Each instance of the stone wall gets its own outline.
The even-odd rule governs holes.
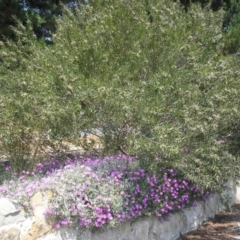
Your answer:
[[[100,229],[94,231],[65,228],[58,230],[53,229],[51,225],[47,223],[43,214],[47,206],[48,202],[52,196],[51,192],[43,193],[40,192],[35,194],[31,200],[31,204],[34,209],[34,215],[28,218],[22,207],[12,200],[4,198],[0,198],[0,239],[3,240],[137,240],[174,240],[178,238],[181,232],[183,234],[196,228],[203,222],[213,217],[216,213],[224,208],[221,202],[221,198],[219,194],[214,194],[210,199],[205,202],[200,203],[197,207],[193,207],[182,211],[173,215],[169,221],[162,223],[154,216],[147,217],[132,221],[126,222],[116,228]],[[229,189],[224,192],[226,199],[231,199],[230,205],[240,201],[240,187],[228,182]]]

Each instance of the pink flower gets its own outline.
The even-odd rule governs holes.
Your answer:
[[[48,215],[46,214],[51,214],[52,213],[51,209],[46,209],[44,212],[44,214]]]
[[[23,204],[23,206],[27,207],[28,205],[29,207],[29,204],[26,200]]]
[[[61,228],[60,227],[60,224],[58,222],[57,225],[56,223],[54,227],[57,229]]]
[[[68,221],[66,220],[62,220],[61,223],[61,225],[65,226],[68,225]]]

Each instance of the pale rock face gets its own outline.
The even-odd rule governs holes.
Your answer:
[[[23,222],[21,226],[21,231],[20,238],[21,240],[21,237],[27,235],[28,231],[32,228],[31,227],[33,224],[35,220],[34,217],[30,217],[26,219],[27,220]]]
[[[187,209],[183,211],[184,219],[188,219],[186,220],[184,225],[185,225],[182,232],[185,232],[189,230],[187,229],[193,229],[198,228],[196,227],[200,224],[198,223],[203,221],[200,220],[202,219],[198,217],[200,216],[199,208],[200,210],[199,206],[197,209],[196,207],[192,209]],[[185,227],[186,230],[184,230]]]
[[[94,240],[98,240],[102,239],[107,240],[116,240],[117,238],[117,232],[111,229],[106,229],[103,231],[99,231],[92,234],[92,238],[90,239]]]
[[[78,240],[79,238],[79,231],[77,229],[69,228],[63,228],[59,230],[60,234],[62,238],[62,239],[67,240]]]
[[[2,227],[0,227],[0,239],[3,240],[17,240],[19,239],[20,231],[20,230],[18,226],[19,225],[13,224],[10,225]]]
[[[36,239],[38,240],[63,240],[63,239],[59,233],[57,234],[51,233],[53,234],[48,234],[39,238]]]
[[[11,200],[6,198],[1,198],[0,201],[0,206],[1,206],[0,210],[0,214],[2,215],[6,215],[18,212],[19,210],[20,212],[20,206],[18,204]]]
[[[47,192],[40,193],[42,192],[37,192],[31,199],[30,204],[34,212],[34,216],[38,215],[39,216],[42,218],[44,218],[43,213],[44,215],[44,211],[48,208],[48,204],[52,197],[53,197],[53,193],[51,191],[47,191]]]
[[[1,198],[0,201],[0,227],[3,226],[10,224],[17,223],[15,224],[20,223],[26,220],[24,211],[23,210],[20,205],[19,205],[13,201],[5,198]]]
[[[133,227],[136,223],[136,221],[134,222],[129,222],[131,221],[127,222],[126,222],[122,224],[116,228],[114,228],[114,230],[117,234],[112,236],[114,236],[117,238],[111,238],[115,240],[115,239],[120,240],[129,240],[132,235]],[[93,235],[98,236],[98,233],[93,233]]]
[[[148,240],[150,224],[149,220],[151,219],[149,218],[144,218],[146,219],[137,220],[133,225],[133,230],[134,228],[133,234],[130,238],[130,234],[129,233],[129,238],[126,238],[130,240],[140,239],[144,240]]]
[[[79,231],[80,239],[83,240],[91,240],[92,238],[92,232],[88,229],[84,229],[86,230],[81,230]]]
[[[21,235],[20,240],[34,240],[44,235],[52,230],[52,224],[47,222],[45,218],[44,211],[48,208],[48,204],[53,195],[52,192],[48,191],[49,192],[40,193],[42,192],[37,192],[31,199],[30,203],[33,210],[34,216],[33,220],[29,222],[29,223],[28,227],[26,224],[25,228],[25,233]]]
[[[160,226],[159,227],[159,222],[157,218],[157,216],[156,218],[155,216],[151,218],[151,226],[149,230],[149,239],[154,240],[155,240],[159,239],[159,235],[160,237],[162,233],[162,230]]]

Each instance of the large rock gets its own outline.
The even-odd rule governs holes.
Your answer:
[[[69,228],[63,228],[59,230],[60,234],[62,238],[62,239],[67,240],[78,240],[79,238],[79,231],[77,229]]]
[[[47,208],[48,208],[48,204],[53,195],[51,191],[47,191],[49,192],[40,193],[42,192],[37,192],[31,199],[30,203],[33,210],[34,215],[32,219],[28,221],[28,225],[27,222],[24,227],[24,231],[21,231],[20,240],[34,240],[44,235],[52,230],[52,224],[47,222],[44,213]]]
[[[26,220],[25,214],[22,207],[12,200],[10,200],[6,198],[0,198],[0,227],[3,226],[15,223],[16,224],[20,223]]]
[[[63,239],[59,233],[58,234],[52,233],[45,235],[37,239],[38,240],[63,240]],[[66,240],[65,238],[64,240]]]

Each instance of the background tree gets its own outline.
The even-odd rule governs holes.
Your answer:
[[[240,4],[239,0],[206,0],[202,1],[196,0],[180,0],[181,3],[184,7],[187,12],[189,8],[192,3],[200,3],[202,8],[209,6],[213,11],[217,11],[221,9],[225,9],[225,13],[222,28],[223,26],[223,29],[225,41],[224,53],[227,54],[237,53],[239,51],[240,47],[240,42],[239,38],[240,30]]]
[[[38,38],[44,38],[49,41],[52,35],[52,33],[56,31],[56,21],[55,17],[62,15],[63,5],[73,8],[78,5],[82,3],[82,1],[75,0],[77,1],[64,0],[60,1],[56,0],[0,0],[0,37],[2,39],[6,37],[14,39],[14,33],[12,29],[13,26],[16,26],[17,20],[16,22],[16,18],[24,24],[26,24],[27,19],[31,20],[33,27],[34,32]]]
[[[4,36],[13,37],[13,32],[12,32],[10,27],[13,26],[15,21],[14,20],[11,16],[15,16],[20,19],[23,19],[25,14],[24,13],[18,1],[17,0],[13,0],[9,1],[1,0],[0,3],[0,37]]]
[[[224,24],[225,38],[225,53],[236,53],[240,51],[240,41],[239,37],[240,33],[240,1],[238,0],[231,0],[228,6],[225,16]]]

